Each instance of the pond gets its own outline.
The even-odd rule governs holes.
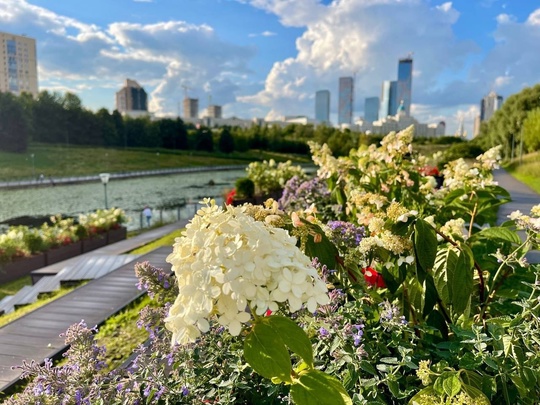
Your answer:
[[[196,209],[196,203],[205,197],[211,197],[222,203],[224,193],[233,188],[237,178],[246,176],[245,169],[197,172],[119,180],[111,179],[107,186],[107,197],[108,207],[118,207],[124,209],[130,220],[127,225],[129,230],[138,229],[141,225],[141,211],[147,205],[153,209],[155,220],[162,219],[167,222],[181,218],[186,219],[192,217]],[[105,207],[105,189],[100,181],[90,183],[52,186],[11,190],[0,190],[0,223],[13,218],[25,216],[46,216],[55,214],[72,215],[94,211]]]

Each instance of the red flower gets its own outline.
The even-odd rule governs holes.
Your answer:
[[[366,267],[361,270],[364,275],[364,278],[367,284],[371,286],[380,288],[384,288],[387,286],[386,285],[383,278],[381,274],[379,274],[376,270],[371,267]]]
[[[440,174],[438,168],[435,166],[424,166],[419,170],[421,174],[422,174],[425,176],[439,176]]]
[[[233,203],[235,195],[236,195],[236,190],[234,189],[227,194],[226,199],[226,203],[227,205],[231,205]]]
[[[265,316],[270,316],[272,313],[273,312],[269,309],[267,309],[266,313],[265,311]]]

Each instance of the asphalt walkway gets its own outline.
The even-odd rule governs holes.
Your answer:
[[[90,328],[100,324],[129,304],[144,293],[136,288],[137,280],[134,271],[134,263],[146,261],[159,268],[170,269],[170,264],[165,262],[167,255],[172,251],[172,247],[163,247],[141,256],[98,279],[93,280],[62,297],[0,328],[0,391],[6,390],[19,380],[20,369],[12,370],[12,366],[21,365],[23,360],[34,360],[40,363],[46,358],[53,358],[66,350],[63,338],[59,336],[71,325],[84,320]],[[147,244],[177,229],[185,227],[188,221],[184,220],[179,222],[153,229],[139,235],[104,247],[74,258],[49,266],[43,269],[50,272],[64,268],[69,261],[101,254],[122,254]]]

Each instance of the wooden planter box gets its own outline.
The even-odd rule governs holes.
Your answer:
[[[46,259],[45,254],[40,253],[30,257],[19,258],[12,262],[6,264],[0,265],[0,283],[6,283],[27,275],[31,273],[31,271],[44,267],[46,264]]]
[[[82,253],[82,242],[78,241],[68,245],[60,246],[49,250],[45,252],[46,260],[46,265],[50,265],[79,255]]]
[[[127,228],[123,227],[121,227],[116,229],[112,229],[107,232],[107,244],[109,244],[124,240],[127,238]]]
[[[107,235],[108,234],[104,233],[103,234],[99,234],[94,236],[91,238],[83,239],[82,242],[82,253],[86,253],[93,250],[103,247],[107,245]]]

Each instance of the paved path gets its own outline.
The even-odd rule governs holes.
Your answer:
[[[44,359],[53,357],[67,349],[59,335],[65,332],[67,327],[84,319],[89,327],[100,324],[144,293],[136,288],[137,281],[134,271],[135,262],[149,261],[154,266],[170,270],[170,265],[164,261],[173,247],[163,247],[150,252],[98,279],[92,281],[64,296],[0,328],[0,391],[5,390],[18,381],[20,374],[20,369],[11,370],[11,366],[20,365],[23,360],[33,360],[42,363]],[[95,253],[121,254],[146,244],[186,225],[186,220],[155,229],[125,240],[84,254],[89,257]],[[67,261],[58,263],[52,266],[64,267]]]
[[[531,208],[535,205],[540,204],[540,195],[528,186],[511,176],[508,172],[503,169],[494,170],[494,178],[500,186],[507,190],[511,195],[512,200],[511,202],[500,207],[498,215],[498,224],[508,220],[508,215],[513,212],[518,210],[524,214],[529,215]],[[534,251],[528,253],[527,258],[530,263],[540,263],[540,251]]]

